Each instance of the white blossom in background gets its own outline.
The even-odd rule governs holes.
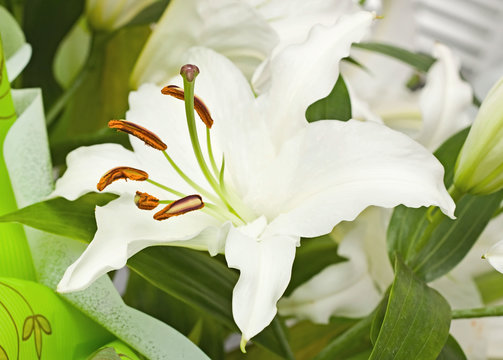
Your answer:
[[[287,1],[281,0],[173,0],[156,25],[134,68],[131,78],[132,87],[137,88],[142,84],[148,82],[163,85],[179,72],[183,52],[192,46],[202,46],[210,48],[226,56],[250,79],[258,66],[274,52],[278,53],[288,45],[301,43],[306,40],[310,30],[315,24],[331,25],[343,15],[355,13],[359,8],[350,0],[339,0],[335,1],[319,0],[312,1],[294,0]]]
[[[96,182],[109,169],[120,166],[140,169],[148,174],[148,181],[113,182],[108,188],[121,196],[95,212],[99,230],[84,254],[68,269],[59,285],[59,292],[82,290],[105,272],[124,266],[128,258],[149,245],[171,245],[207,249],[211,253],[224,252],[229,266],[240,270],[240,276],[233,293],[233,316],[245,340],[252,338],[271,322],[276,313],[276,303],[288,285],[296,248],[301,237],[313,237],[329,233],[340,221],[350,221],[370,205],[393,207],[401,203],[411,207],[435,205],[453,217],[454,204],[443,185],[443,168],[427,150],[406,136],[379,124],[356,121],[320,121],[308,124],[304,116],[307,106],[328,93],[337,79],[339,61],[349,53],[351,43],[361,39],[370,26],[373,14],[361,12],[339,19],[333,26],[315,26],[304,43],[287,47],[268,59],[261,72],[267,86],[259,96],[255,96],[246,78],[227,58],[206,48],[193,48],[184,58],[184,62],[198,65],[201,71],[196,81],[196,92],[211,112],[214,124],[210,131],[199,124],[199,132],[209,131],[213,149],[199,158],[193,140],[197,139],[201,149],[207,149],[206,137],[192,134],[189,139],[185,126],[183,102],[160,94],[159,87],[147,84],[131,94],[128,120],[154,132],[168,146],[163,151],[145,147],[142,141],[132,136],[133,153],[113,143],[77,149],[67,157],[68,170],[58,182],[54,193],[72,200],[89,191],[96,191]],[[167,200],[181,197],[184,205],[201,195],[206,207],[202,208],[200,200],[196,201],[198,209],[161,221],[153,220],[151,212],[140,210],[134,204],[134,192],[139,190]],[[213,176],[206,163],[213,157],[218,165],[225,158],[225,169],[215,166]]]

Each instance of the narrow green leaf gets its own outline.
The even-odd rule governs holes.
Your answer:
[[[402,255],[405,262],[412,268],[415,273],[427,281],[431,281],[445,274],[449,271],[464,258],[488,223],[499,206],[503,197],[503,191],[489,196],[474,196],[466,195],[458,202],[455,214],[456,220],[450,219],[436,210],[433,216],[439,221],[431,223],[431,211],[425,208],[411,209],[399,205],[394,211],[387,232],[388,252],[391,258],[395,252]],[[434,153],[445,168],[445,183],[448,188],[452,183],[453,172],[455,161],[468,132],[464,130],[449,139]]]
[[[228,268],[221,262],[205,253],[183,248],[171,247],[152,247],[143,250],[127,261],[129,267],[152,284],[170,295],[211,316],[229,329],[239,331],[233,320],[231,309],[232,290],[238,278],[238,273]],[[253,339],[253,341],[288,359],[290,349],[285,349],[283,342],[284,335],[279,327],[272,324]]]
[[[467,360],[466,356],[461,348],[457,342],[450,334],[441,352],[437,358],[437,360]]]
[[[291,279],[284,296],[288,296],[299,286],[307,281],[326,267],[346,260],[337,254],[338,245],[330,235],[322,236],[310,239],[304,238],[301,240],[302,246],[297,249],[296,255],[293,266]]]
[[[425,283],[415,276],[409,268],[397,256],[395,264],[395,279],[392,285],[385,317],[378,337],[369,360],[384,359],[435,360],[442,350],[449,333],[451,310],[445,299],[436,291],[428,287]]]
[[[0,222],[17,222],[41,230],[51,233],[64,236],[75,239],[88,242],[92,239],[96,230],[96,223],[94,215],[95,206],[102,206],[117,197],[117,195],[104,193],[106,194],[89,193],[74,201],[70,201],[63,198],[56,198],[44,201],[28,206],[17,211],[0,216]]]
[[[342,75],[340,75],[330,94],[326,97],[317,101],[309,106],[306,111],[306,118],[308,122],[314,122],[320,120],[331,119],[335,120],[346,121],[352,117],[350,96]]]
[[[354,43],[353,47],[370,51],[376,52],[396,59],[410,65],[418,70],[423,72],[427,72],[435,60],[432,56],[422,53],[415,53],[399,47],[392,45],[383,43],[371,42],[365,42],[361,43]]]

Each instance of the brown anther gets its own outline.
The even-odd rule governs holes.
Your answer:
[[[154,219],[159,221],[167,219],[171,217],[181,215],[186,213],[192,211],[200,209],[204,207],[204,203],[200,195],[190,195],[169,204],[164,208],[155,214],[154,215]]]
[[[136,191],[136,194],[134,198],[134,201],[136,205],[139,209],[146,210],[151,210],[155,209],[158,205],[159,203],[159,199],[147,193]]]
[[[113,182],[120,179],[140,181],[148,180],[148,174],[141,170],[133,168],[127,167],[117,167],[110,170],[102,176],[97,185],[97,189],[100,191],[104,190],[105,188]]]
[[[194,108],[197,113],[201,119],[207,127],[207,128],[211,128],[214,122],[209,111],[209,110],[202,100],[198,96],[194,96]],[[171,96],[184,101],[184,90],[179,87],[175,85],[171,85],[164,87],[161,91],[162,94]]]
[[[110,120],[108,124],[108,128],[113,128],[118,130],[132,135],[143,141],[147,145],[159,150],[166,150],[167,146],[159,137],[150,131],[138,125],[128,121],[122,120]]]

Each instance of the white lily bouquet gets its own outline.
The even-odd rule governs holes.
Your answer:
[[[503,332],[503,242],[503,217],[503,82],[497,67],[475,65],[503,59],[498,52],[465,53],[470,39],[455,41],[448,27],[466,29],[460,20],[442,28],[417,16],[434,10],[453,21],[467,14],[465,6],[473,6],[474,18],[489,5],[440,5],[402,1],[165,0],[53,2],[0,1],[0,66],[1,173],[0,256],[0,359],[405,359],[503,359],[503,348],[495,335]],[[503,33],[496,21],[486,34]]]

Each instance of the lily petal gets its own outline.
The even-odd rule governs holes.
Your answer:
[[[209,250],[214,255],[223,250],[223,243],[229,225],[224,226],[212,217],[200,211],[192,212],[160,222],[152,219],[152,213],[137,209],[133,204],[133,196],[124,195],[102,207],[96,207],[96,218],[98,229],[93,240],[81,256],[66,271],[58,286],[58,292],[70,292],[84,289],[99,277],[107,272],[121,268],[126,264],[127,259],[146,247],[156,245],[181,245],[202,250]]]
[[[493,266],[498,272],[503,273],[503,240],[502,240],[493,245],[484,255],[484,258],[487,259],[491,266]]]
[[[141,166],[134,153],[117,144],[101,144],[87,147],[81,147],[73,151],[67,156],[66,163],[68,168],[62,177],[56,183],[56,189],[49,197],[61,196],[70,200],[74,200],[83,195],[89,192],[97,192],[96,186],[101,177],[109,170],[115,167],[122,166],[137,168]],[[119,194],[130,191],[135,191],[136,187],[132,190],[132,182],[117,181],[107,187],[107,191]]]
[[[180,68],[184,64],[180,62],[183,53],[192,46],[205,46],[213,49],[225,55],[240,67],[242,71],[250,77],[254,70],[266,57],[271,51],[277,41],[277,37],[272,29],[265,20],[260,17],[255,10],[244,2],[233,0],[173,0],[157,24],[138,60],[131,78],[132,85],[136,88],[142,83],[149,82],[160,84],[167,81],[178,73]]]
[[[239,228],[232,227],[226,240],[225,255],[228,266],[240,270],[240,277],[233,291],[232,307],[234,319],[246,340],[250,339],[264,329],[273,319],[277,311],[276,304],[288,285],[291,275],[291,270],[295,254],[295,249],[299,244],[299,238],[290,236],[260,236],[267,224],[265,218],[261,217],[250,224]]]
[[[392,207],[403,204],[409,207],[415,207],[435,205],[440,207],[444,213],[453,218],[455,205],[446,190],[443,183],[444,170],[440,163],[423,147],[406,136],[379,124],[350,120],[349,122],[321,121],[311,124],[284,145],[276,161],[269,166],[265,166],[258,181],[268,181],[267,186],[261,186],[261,193],[251,193],[246,196],[253,200],[256,212],[268,216],[271,223],[267,230],[272,234],[277,233],[308,237],[313,237],[329,233],[336,224],[344,220],[352,220],[369,205]],[[274,214],[281,214],[273,220]]]
[[[273,0],[263,1],[247,0],[270,25],[275,31],[279,38],[279,43],[274,49],[274,53],[278,53],[288,45],[301,43],[306,40],[309,31],[314,25],[319,24],[328,26],[333,24],[335,20],[343,15],[356,12],[358,8],[352,0],[340,0],[336,1],[314,0],[307,2],[303,0],[291,0],[286,2],[282,0]]]
[[[423,117],[423,126],[421,131],[415,139],[431,150],[436,149],[445,140],[460,130],[466,127],[471,123],[468,111],[472,102],[472,92],[471,87],[459,76],[460,66],[459,61],[450,50],[444,45],[437,43],[434,48],[433,54],[437,59],[436,63],[432,66],[427,75],[426,85],[422,91],[420,98],[420,107]]]
[[[261,94],[258,100],[266,102],[268,119],[271,123],[274,139],[278,143],[287,138],[306,125],[305,112],[308,106],[315,101],[328,95],[339,75],[339,60],[349,55],[351,44],[360,41],[370,27],[373,15],[364,11],[351,15],[342,17],[333,25],[328,27],[320,25],[313,27],[306,41],[299,45],[291,45],[265,63],[263,67],[258,69],[253,78],[253,84],[256,91]]]

